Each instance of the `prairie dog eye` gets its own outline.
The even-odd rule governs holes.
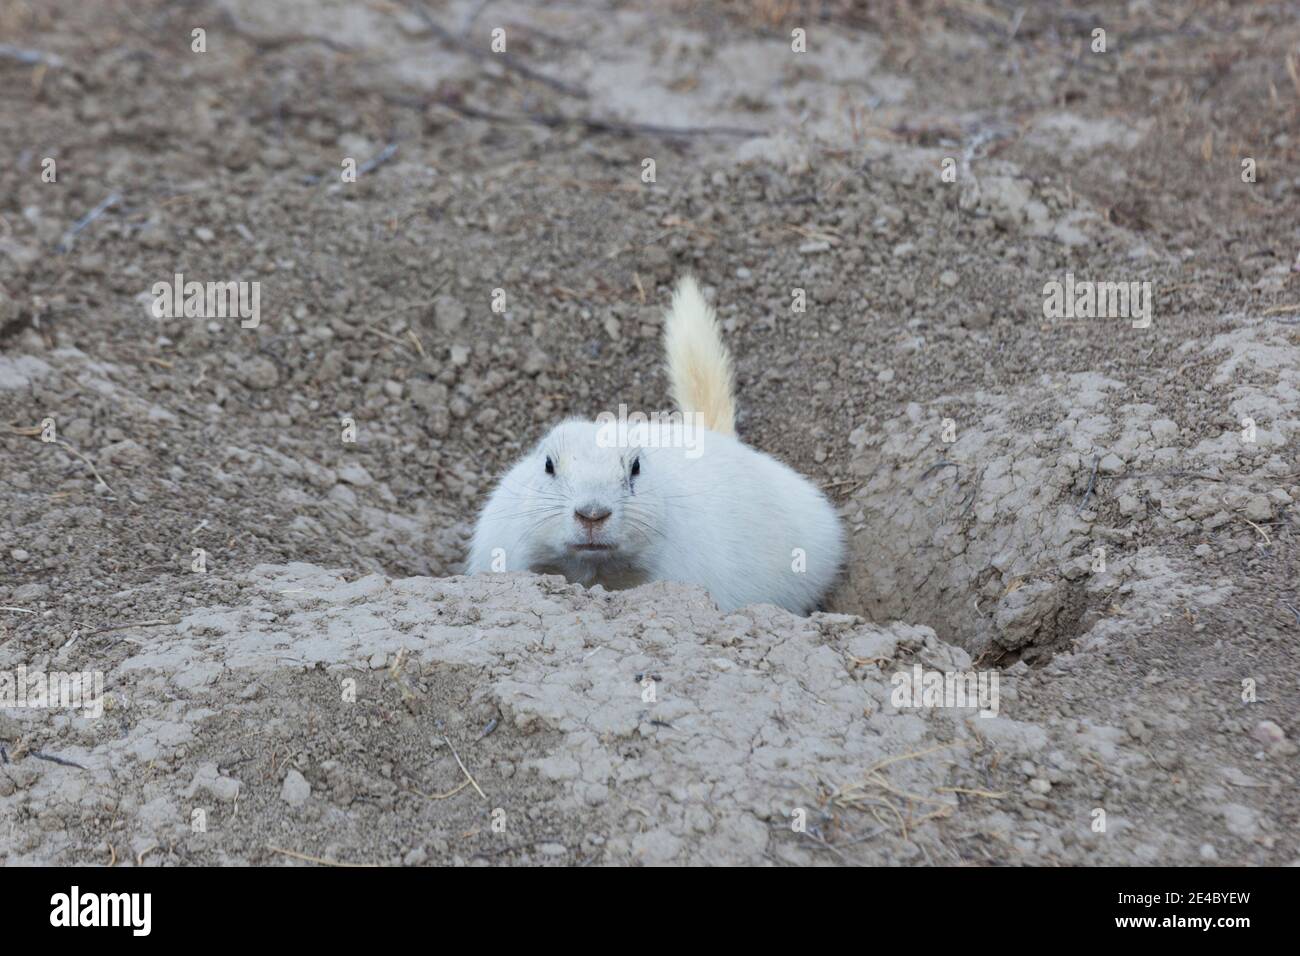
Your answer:
[[[545,471],[548,475],[555,476],[555,467],[551,457],[547,456],[545,460]]]
[[[633,460],[630,470],[630,476],[634,478],[640,475],[641,471],[639,456]]]

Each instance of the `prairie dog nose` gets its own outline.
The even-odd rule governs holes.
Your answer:
[[[589,533],[597,530],[600,526],[611,514],[611,509],[603,505],[587,504],[575,508],[575,518],[582,527]]]

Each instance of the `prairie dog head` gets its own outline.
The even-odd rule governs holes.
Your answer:
[[[644,568],[656,539],[662,538],[661,525],[664,475],[655,473],[654,450],[640,444],[635,431],[611,442],[609,432],[588,421],[569,421],[556,426],[512,472],[513,505],[526,531],[522,545],[529,550],[532,566],[581,567],[595,575],[614,571]]]

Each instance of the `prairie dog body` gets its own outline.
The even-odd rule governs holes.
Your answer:
[[[814,485],[780,462],[733,437],[735,400],[731,363],[713,315],[693,279],[679,282],[666,322],[665,345],[672,394],[683,415],[662,425],[634,421],[622,427],[609,415],[595,422],[573,419],[559,424],[503,477],[478,518],[465,571],[520,570],[562,574],[570,581],[615,589],[662,579],[702,585],[724,611],[756,603],[773,603],[800,614],[815,608],[838,574],[844,551],[842,528],[830,504]]]

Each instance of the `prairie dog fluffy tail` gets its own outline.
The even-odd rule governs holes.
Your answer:
[[[723,342],[713,310],[709,307],[693,277],[685,276],[678,281],[665,322],[665,348],[671,395],[680,410],[686,414],[701,413],[705,427],[720,434],[734,434],[735,410],[734,379],[731,358]]]

